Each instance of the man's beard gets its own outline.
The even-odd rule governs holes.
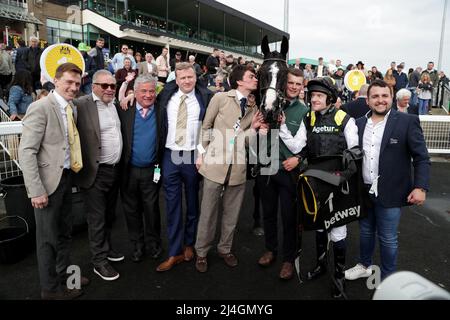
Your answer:
[[[373,108],[373,113],[380,116],[385,116],[389,111],[389,110],[387,107],[383,112],[379,112],[374,109]]]

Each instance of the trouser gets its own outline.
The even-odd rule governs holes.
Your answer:
[[[115,219],[115,212],[118,193],[119,171],[119,166],[99,165],[96,177],[93,185],[88,189],[84,189],[84,195],[87,212],[87,216],[89,239],[89,244],[92,256],[92,263],[96,266],[107,264],[107,257],[108,253],[111,249],[111,232],[113,223]]]
[[[261,199],[263,207],[265,242],[266,249],[275,253],[278,251],[278,235],[277,231],[278,213],[278,204],[280,200],[282,227],[283,225],[283,244],[282,248],[283,262],[291,262],[295,261],[297,240],[297,215],[295,199],[296,198],[294,181],[290,172],[283,170],[279,170],[275,175],[269,176],[258,176],[257,181],[261,194]]]
[[[162,174],[163,184],[166,203],[167,225],[169,252],[169,257],[181,254],[183,248],[183,244],[187,246],[193,246],[195,241],[197,229],[199,206],[198,194],[199,188],[199,177],[194,158],[195,151],[173,151],[166,149],[163,159]],[[182,184],[185,190],[187,210],[186,208],[186,220],[183,227],[182,198]],[[172,156],[177,160],[173,161]]]
[[[73,220],[72,209],[72,179],[70,170],[64,169],[58,186],[55,192],[49,195],[47,207],[40,209],[34,208],[36,224],[36,234],[37,256],[41,289],[48,291],[57,291],[60,284],[60,276],[65,274],[67,268],[70,264],[70,249]]]
[[[388,208],[383,207],[377,198],[371,196],[373,206],[369,208],[367,218],[359,220],[360,230],[360,263],[367,267],[372,266],[372,259],[375,248],[376,235],[378,239],[380,247],[381,269],[381,278],[383,279],[392,273],[396,271],[396,265],[398,250],[398,237],[397,232],[401,214],[401,207]]]
[[[161,221],[159,203],[159,194],[160,184],[153,182],[154,166],[146,168],[142,168],[131,166],[127,172],[127,179],[121,189],[122,201],[127,224],[130,241],[133,243],[135,249],[144,249],[146,242],[149,247],[159,247],[161,244]]]
[[[203,190],[203,195],[201,205],[201,212],[198,227],[198,232],[195,247],[198,256],[202,257],[206,257],[211,247],[214,240],[217,224],[219,204],[223,188],[223,184],[216,183],[204,177]],[[223,192],[223,212],[221,224],[222,228],[219,242],[217,247],[219,253],[228,254],[231,250],[235,231],[245,192],[245,183],[235,186],[227,186]]]

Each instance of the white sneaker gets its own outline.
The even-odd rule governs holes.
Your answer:
[[[345,271],[345,279],[350,280],[355,280],[361,278],[366,278],[372,275],[372,270],[370,267],[366,268],[361,264],[359,263],[355,266]]]

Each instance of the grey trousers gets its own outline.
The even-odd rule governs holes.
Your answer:
[[[119,188],[119,166],[112,167],[99,165],[96,178],[92,186],[88,189],[83,189],[83,193],[87,211],[87,216],[89,239],[89,244],[92,255],[92,262],[94,266],[100,266],[108,263],[107,257],[108,253],[112,248],[111,239],[111,232],[115,216],[116,206]]]
[[[201,204],[201,208],[197,232],[197,237],[195,247],[198,256],[202,257],[206,257],[212,246],[215,236],[219,211],[218,213],[223,185],[204,178],[203,187],[203,194]],[[223,201],[223,209],[221,234],[217,249],[219,253],[225,254],[231,251],[234,234],[243,200],[245,192],[245,183],[237,186],[227,186],[224,191],[222,199]]]
[[[64,275],[68,266],[70,265],[70,247],[73,222],[72,207],[72,184],[71,171],[64,170],[59,184],[55,192],[49,196],[47,208],[39,209],[34,209],[36,224],[36,234],[37,256],[41,289],[49,291],[57,291],[60,284],[60,276]]]

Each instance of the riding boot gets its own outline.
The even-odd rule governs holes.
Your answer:
[[[332,295],[334,299],[343,298],[345,293],[345,267],[346,249],[345,240],[340,240],[340,241],[333,243],[334,263],[334,275],[335,281],[332,286]]]
[[[326,273],[327,269],[327,250],[328,236],[327,232],[323,231],[322,232],[316,231],[316,250],[317,260],[315,268],[311,271],[309,271],[307,275],[307,279],[310,280],[316,279]]]

